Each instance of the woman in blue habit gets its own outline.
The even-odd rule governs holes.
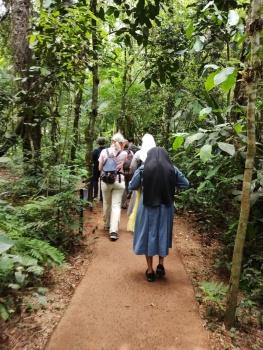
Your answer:
[[[132,179],[129,184],[129,190],[133,190],[142,189],[142,194],[136,218],[134,235],[133,248],[136,255],[145,255],[147,263],[146,277],[149,282],[155,281],[156,277],[161,277],[165,275],[164,258],[168,255],[169,250],[172,246],[172,236],[174,209],[174,196],[176,187],[183,189],[188,187],[189,183],[185,176],[173,165],[165,149],[159,147],[155,147],[148,151],[146,160],[144,164],[136,170]],[[159,264],[157,265],[156,274],[153,268],[153,256],[159,255]]]

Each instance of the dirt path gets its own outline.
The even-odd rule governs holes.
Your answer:
[[[147,282],[144,277],[145,263],[143,256],[135,256],[132,251],[132,235],[125,231],[126,223],[124,212],[121,224],[120,239],[116,242],[110,242],[102,229],[101,222],[96,233],[98,237],[93,260],[88,269],[86,275],[78,287],[66,312],[53,334],[46,348],[48,350],[135,350],[139,349],[150,350],[209,350],[208,337],[202,325],[194,298],[193,289],[177,252],[172,250],[166,262],[167,277],[163,280],[152,283]]]

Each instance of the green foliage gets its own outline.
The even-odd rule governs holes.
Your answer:
[[[191,182],[191,186],[188,190],[181,192],[178,198],[179,204],[203,214],[204,220],[208,220],[212,223],[226,223],[225,211],[227,210],[230,216],[236,214],[237,206],[238,202],[233,202],[233,192],[240,184],[240,180],[237,175],[240,174],[242,167],[242,162],[235,164],[230,157],[217,150],[217,153],[212,156],[211,152],[212,146],[204,144],[204,146],[195,148],[191,144],[186,150],[174,154],[173,157],[175,162],[187,175]],[[204,151],[207,146],[207,152]]]
[[[78,233],[78,225],[79,215],[78,217],[79,206],[82,204],[75,193],[70,191],[71,192],[64,192],[48,197],[36,197],[36,199],[32,200],[21,206],[11,207],[13,206],[0,207],[0,220],[1,218],[0,229],[8,233],[10,238],[17,239],[21,236],[26,237],[35,238],[47,241],[66,250],[70,250],[81,238]],[[30,249],[24,240],[24,249]],[[45,250],[44,245],[42,250]]]
[[[207,301],[212,302],[216,304],[222,309],[223,307],[223,303],[228,287],[222,282],[204,281],[199,284],[200,288],[203,292],[204,296],[204,300]]]
[[[208,281],[204,281],[199,284],[199,286],[203,293],[203,298],[204,302],[207,304],[207,310],[208,316],[213,316],[222,317],[223,311],[224,313],[225,303],[225,299],[228,287],[223,283],[221,282]]]
[[[0,255],[0,292],[2,296],[0,306],[0,317],[7,320],[14,311],[11,305],[17,300],[17,294],[27,290],[27,288],[32,289],[32,286],[38,285],[45,269],[52,264],[63,264],[64,256],[61,252],[46,242],[34,239],[30,239],[22,236],[22,229],[19,233],[19,228],[16,227],[16,237],[18,237],[20,232],[20,237],[11,241],[7,235],[1,235],[0,240],[1,248],[5,243],[4,250],[2,248]],[[15,304],[19,304],[18,300]],[[6,245],[8,241],[9,246]]]
[[[64,192],[48,197],[41,196],[26,202],[22,205],[15,207],[3,201],[0,206],[0,250],[0,293],[2,297],[0,307],[0,314],[3,319],[7,319],[22,302],[17,296],[27,292],[33,288],[33,292],[41,283],[41,278],[46,270],[50,268],[54,265],[61,265],[64,260],[64,255],[57,247],[66,251],[70,251],[81,238],[78,231],[79,227],[79,220],[78,211],[81,203],[74,192]]]

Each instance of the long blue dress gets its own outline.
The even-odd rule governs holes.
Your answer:
[[[143,205],[143,190],[137,213],[135,225],[133,245],[134,253],[138,255],[144,255],[151,256],[158,255],[164,257],[168,255],[169,250],[172,246],[172,231],[173,227],[174,205],[168,206],[161,204],[160,206],[152,207]],[[143,171],[144,166],[141,166],[134,174],[129,184],[129,190],[136,190],[142,187]],[[176,175],[176,186],[181,189],[189,187],[189,183],[185,176],[174,166]]]

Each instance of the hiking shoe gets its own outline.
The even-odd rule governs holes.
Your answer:
[[[154,282],[156,280],[156,276],[154,272],[150,273],[148,272],[148,268],[145,273],[147,281],[150,282]]]
[[[165,276],[165,269],[163,265],[159,264],[158,263],[156,270],[156,275],[159,279],[160,278]]]
[[[110,232],[110,239],[111,241],[115,241],[119,238],[117,233],[116,232],[112,232],[111,234]]]

